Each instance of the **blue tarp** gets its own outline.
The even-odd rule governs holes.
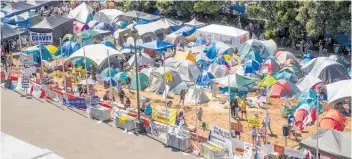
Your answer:
[[[216,63],[220,65],[228,65],[228,64],[224,59],[219,57],[215,57],[212,61],[211,63]]]
[[[347,35],[347,33],[341,33],[337,35],[336,35],[334,39],[335,39],[335,41],[341,44],[346,47],[349,47],[351,45],[351,41],[350,36]]]
[[[196,84],[204,88],[210,88],[211,83],[211,79],[214,79],[214,76],[209,72],[203,72],[203,73],[197,76],[196,80]]]
[[[204,52],[209,59],[215,59],[213,58],[217,57],[217,53],[216,46],[215,42],[212,42],[211,44],[205,47]]]
[[[277,81],[278,80],[284,79],[291,82],[292,83],[296,83],[298,79],[297,78],[294,74],[284,71],[278,73],[275,73],[277,72],[273,73],[273,75]]]
[[[160,11],[159,10],[155,10],[153,13],[153,15],[155,15],[159,16],[160,15]]]
[[[24,54],[33,54],[33,57],[34,63],[40,65],[41,63],[41,57],[40,57],[42,54],[42,60],[50,61],[53,60],[53,59],[49,51],[42,45],[37,45],[26,49],[24,52]],[[41,54],[40,52],[41,49]]]
[[[244,5],[235,5],[230,7],[232,8],[230,9],[237,11],[241,13],[245,13],[246,9],[246,6]]]
[[[94,29],[105,30],[113,32],[112,31],[114,30],[112,26],[109,24],[101,22],[102,23],[100,23],[93,27]]]
[[[258,63],[262,63],[263,61],[260,55],[257,51],[251,50],[253,51],[251,51],[246,55],[244,56],[243,61],[245,62],[249,60],[254,60],[258,62]]]
[[[110,47],[114,49],[116,49],[116,48],[113,43],[107,40],[103,41],[99,44],[104,44],[106,46]]]
[[[59,48],[55,54],[55,56],[62,56],[66,58],[67,57],[68,57],[76,51],[80,49],[81,47],[78,43],[70,41],[65,41],[67,42],[64,42],[62,46]]]
[[[194,27],[190,27],[187,26],[183,27],[179,29],[175,32],[173,33],[181,34],[186,37],[191,35],[196,32],[196,28]]]
[[[198,38],[195,38],[194,42],[195,42],[197,46],[205,45],[206,41],[205,38],[201,37],[196,37]]]
[[[146,24],[150,23],[150,20],[149,20],[138,18],[137,21],[138,24]]]
[[[155,41],[150,42],[142,44],[142,45],[139,46],[142,48],[149,49],[157,51],[163,51],[167,49],[167,48],[171,48],[176,46],[175,45],[164,41],[159,40],[155,40]]]
[[[117,83],[113,77],[103,77],[103,81],[108,85],[110,85],[110,79],[111,81],[111,85],[113,86],[117,86]]]

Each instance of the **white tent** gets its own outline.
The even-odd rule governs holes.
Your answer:
[[[152,72],[156,69],[158,68],[155,67],[150,67],[148,68],[144,68],[139,72],[143,73],[148,76],[149,79],[151,73]]]
[[[124,12],[121,11],[116,9],[105,9],[101,10],[94,15],[93,19],[99,22],[102,22],[113,25],[118,16],[124,13]]]
[[[184,45],[185,41],[185,39],[183,35],[182,34],[172,33],[170,34],[165,36],[164,41],[171,43],[175,45],[182,44],[180,45]]]
[[[149,85],[146,89],[146,91],[164,91],[165,87],[165,84],[164,79],[165,73],[168,73],[172,75],[172,80],[168,81],[167,80],[167,84],[171,90],[182,82],[182,79],[180,75],[173,69],[169,67],[165,67],[165,71],[164,72],[164,67],[159,67],[151,72],[149,78]]]
[[[231,58],[233,59],[227,60],[226,61],[230,67],[232,67],[238,64],[238,62],[235,58]]]
[[[201,88],[197,86],[196,87],[192,86],[188,89],[188,90],[185,96],[185,103],[190,104],[195,104],[197,100],[198,105],[199,104],[201,104],[209,102],[210,100],[206,94],[205,93],[204,89]]]
[[[218,65],[210,72],[217,78],[223,77],[229,74],[229,72],[227,68],[225,67],[227,66],[222,65]]]
[[[156,22],[147,23],[149,24],[139,25],[135,26],[135,27],[144,43],[150,42],[154,40],[163,40],[165,36],[171,33],[171,30],[169,25],[161,21],[154,21]]]
[[[189,22],[185,23],[186,26],[189,26],[198,28],[202,27],[206,25],[205,23],[197,21],[195,18],[193,19]]]
[[[93,20],[90,18],[93,18],[92,15],[93,17],[92,13],[94,10],[91,6],[84,2],[83,3],[74,9],[69,12],[68,18],[73,18],[85,24],[89,22],[89,20]]]
[[[198,29],[196,32],[196,37],[199,36],[201,36],[207,39],[211,39],[223,42],[234,47],[239,47],[241,43],[245,42],[246,39],[249,39],[249,32],[244,30],[239,29],[234,27],[219,25],[213,24]]]
[[[192,82],[196,80],[197,76],[201,74],[201,72],[197,64],[188,60],[177,60],[173,58],[167,58],[169,59],[165,60],[165,65],[166,67],[170,67],[178,71],[178,72],[183,80],[183,81],[188,82]]]
[[[254,50],[258,52],[262,56],[260,57],[265,58],[268,56],[274,56],[277,51],[277,47],[275,41],[271,40],[264,40],[266,41],[252,39],[250,40],[248,40],[240,46],[237,54],[239,55],[237,56],[243,56],[247,55],[250,51]]]
[[[79,58],[83,58],[85,53],[85,57],[89,59],[97,65],[99,69],[102,69],[104,64],[105,66],[109,58],[108,57],[107,52],[109,52],[110,59],[112,62],[113,58],[116,58],[121,59],[125,58],[125,56],[116,50],[103,44],[95,44],[91,45],[88,45],[83,47],[75,52],[71,55],[70,56],[66,62],[72,61],[74,59]]]
[[[342,102],[343,99],[349,97],[351,98],[352,96],[352,80],[343,80],[330,84],[326,85],[327,91],[328,103],[331,103]]]
[[[327,57],[319,57],[313,59],[307,63],[302,67],[302,71],[306,74],[309,74],[320,79],[324,82],[329,83],[333,83],[341,80],[345,80],[350,79],[347,70],[344,66],[337,62]]]
[[[323,81],[316,77],[311,75],[307,75],[305,76],[297,82],[296,86],[302,91],[306,89],[310,89],[315,85],[319,83],[322,83]]]
[[[154,66],[155,61],[153,61],[155,60],[148,55],[149,54],[143,53],[142,53],[140,57],[137,53],[137,63],[140,65],[145,65],[149,63],[152,66]],[[128,64],[131,66],[135,66],[135,55],[134,55],[128,60]]]

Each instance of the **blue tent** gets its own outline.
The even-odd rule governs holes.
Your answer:
[[[306,89],[304,90],[298,95],[297,99],[300,100],[311,99],[315,99],[317,94],[314,90],[310,89]]]
[[[196,32],[196,28],[194,27],[190,27],[187,26],[183,27],[179,29],[175,32],[173,33],[180,34],[181,34],[186,37],[187,36],[189,36]]]
[[[235,6],[231,6],[231,10],[234,10],[241,13],[245,13],[246,9],[246,6],[244,5],[233,5]]]
[[[139,46],[142,48],[149,49],[157,51],[159,54],[161,51],[165,51],[168,47],[169,48],[175,47],[175,45],[164,41],[159,40],[155,40],[155,41],[150,42],[142,44],[142,45]]]
[[[86,66],[89,67],[90,67],[94,64],[93,63],[92,61],[88,59],[84,60],[84,58],[78,58],[74,59],[70,62],[73,64],[78,66],[82,66],[82,62],[85,61],[86,62]]]
[[[249,60],[254,60],[258,62],[258,63],[262,63],[263,61],[259,53],[260,52],[258,52],[254,50],[251,51],[247,53],[249,54],[244,54],[246,55],[242,56],[243,57],[243,61],[245,62]]]
[[[80,49],[81,47],[79,43],[74,42],[70,41],[65,41],[67,42],[64,42],[62,46],[59,48],[55,54],[56,58],[58,56],[68,57],[76,51]]]
[[[296,110],[302,106],[302,105],[306,104],[310,106],[311,108],[315,108],[317,106],[317,102],[315,99],[305,99],[301,101],[294,107],[294,110]],[[318,102],[319,103],[319,107],[318,112],[321,113],[322,113],[322,106],[320,102]]]
[[[31,47],[30,47],[25,50],[24,53],[25,54],[33,54],[33,57],[34,63],[39,65],[41,64],[41,60],[51,61],[52,59],[53,61],[53,58],[49,51],[42,45],[36,45]],[[42,59],[41,59],[41,55],[42,55]],[[41,49],[41,54],[40,52]]]
[[[196,45],[201,46],[199,45],[204,45],[206,42],[205,38],[201,37],[197,37],[196,39],[195,37],[194,43],[195,41]]]
[[[114,77],[114,78],[117,82],[119,80],[123,83],[127,82],[126,81],[127,76],[128,77],[127,73],[123,72],[121,72],[117,73]]]
[[[228,65],[227,61],[222,58],[218,57],[216,57],[210,62],[212,63],[216,63],[220,65]]]
[[[352,69],[351,68],[347,69],[349,70],[348,73],[351,78],[352,78]]]
[[[120,71],[116,68],[117,69],[113,68],[105,68],[101,73],[101,77],[105,78],[106,77],[113,77]]]
[[[341,33],[337,35],[336,35],[334,39],[335,39],[335,41],[341,44],[346,47],[349,47],[351,44],[350,36],[346,33]]]
[[[284,79],[293,83],[295,83],[299,80],[298,79],[296,75],[286,71],[284,71],[277,73],[278,72],[273,73],[273,77],[274,76],[276,80]]]
[[[215,78],[210,72],[208,72],[204,71],[203,73],[197,76],[196,80],[196,84],[200,86],[205,88],[209,88],[211,83],[211,80]]]
[[[138,18],[137,21],[138,24],[146,24],[150,23],[150,20]]]
[[[109,24],[101,22],[102,23],[100,23],[93,27],[94,29],[105,30],[109,31],[113,31],[113,27]]]
[[[217,57],[217,53],[216,44],[217,43],[213,42],[212,43],[204,48],[204,53],[206,53],[206,56],[210,59],[215,59],[213,58]]]
[[[115,81],[113,77],[103,77],[103,81],[109,85],[110,85],[110,79],[111,81],[111,85],[113,86],[117,86],[117,82]]]
[[[110,47],[114,49],[116,49],[116,48],[113,43],[107,40],[103,41],[99,44],[104,44],[106,46]]]
[[[260,69],[260,64],[254,60],[250,60],[248,61],[244,64],[243,65],[244,73],[251,73],[253,74]]]

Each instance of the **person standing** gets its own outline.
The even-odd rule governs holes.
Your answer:
[[[323,53],[323,43],[321,39],[318,44],[319,46],[319,52],[318,57],[321,57]]]
[[[197,113],[197,119],[200,121],[202,121],[203,112],[202,107],[200,107]]]
[[[119,97],[122,105],[123,103],[124,105],[124,98],[125,94],[123,90],[122,89],[119,93]]]
[[[238,118],[238,110],[239,106],[238,101],[238,96],[236,96],[236,97],[232,99],[231,104],[231,111],[232,115],[235,119]]]
[[[130,94],[131,92],[130,86],[131,84],[131,78],[130,77],[126,77],[126,84],[129,91]]]
[[[233,137],[237,138],[238,135],[238,139],[241,140],[241,131],[243,127],[239,120],[237,118],[236,121],[237,129],[235,129],[234,134],[235,132],[235,136]]]
[[[308,42],[309,41],[307,41],[304,46],[304,50],[307,55],[309,52],[310,46]]]
[[[251,131],[252,141],[252,145],[255,146],[256,145],[257,133],[257,127],[253,125]]]
[[[247,105],[245,101],[243,99],[239,98],[240,102],[239,100],[239,104],[241,111],[241,118],[244,119],[243,116],[244,114],[246,118],[246,120],[248,120],[247,117],[246,109]]]
[[[151,121],[152,119],[152,108],[150,104],[149,102],[145,108],[145,112],[144,110],[145,115],[147,115]]]
[[[267,113],[264,117],[263,121],[268,129],[269,129],[271,134],[273,134],[270,126],[270,120],[269,113]]]
[[[303,54],[304,52],[304,41],[302,41],[304,40],[300,41],[300,50]]]
[[[180,98],[179,105],[180,105],[181,101],[183,106],[184,106],[184,102],[186,93],[187,92],[186,89],[182,89],[180,93]]]
[[[291,118],[290,127],[290,131],[291,133],[295,138],[297,141],[297,137],[295,131],[296,127],[295,122],[296,124],[295,119],[296,118]]]
[[[122,84],[121,80],[117,80],[117,88],[119,94],[122,90]]]

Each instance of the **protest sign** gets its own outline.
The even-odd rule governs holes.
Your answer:
[[[213,125],[211,131],[211,139],[212,137],[216,137],[216,138],[221,140],[225,142],[225,140],[226,142],[228,138],[229,140],[231,136],[228,130],[223,129],[214,124]]]
[[[33,58],[33,54],[27,54],[21,53],[20,56],[20,63],[22,64],[24,68],[28,68],[33,66],[34,62]]]
[[[37,98],[41,98],[40,97],[42,93],[42,89],[41,91],[42,87],[42,86],[37,84],[33,84],[33,92],[32,93],[33,97]]]
[[[240,123],[231,122],[231,129],[236,131],[243,132],[243,125]]]
[[[165,107],[152,106],[152,116],[153,120],[155,120],[159,122],[161,122],[168,125],[175,125],[176,123],[176,110],[171,108],[165,109]]]
[[[23,73],[21,72],[23,72],[21,68],[8,68],[8,74],[13,75],[18,75]]]
[[[35,67],[29,67],[24,69],[24,74],[29,75],[34,74],[32,73],[36,73],[37,68]]]
[[[24,76],[21,82],[21,84],[22,88],[27,89],[25,88],[30,88],[29,85],[29,77],[28,76]]]
[[[87,108],[86,99],[77,97],[78,98],[74,98],[68,99],[69,105],[70,106],[74,107],[78,109],[85,109]]]
[[[260,120],[256,119],[248,119],[248,124],[252,126],[256,126],[259,127],[260,125]]]
[[[44,33],[30,32],[30,42],[33,44],[52,44],[53,42],[53,34],[51,33]]]
[[[281,155],[285,154],[284,153],[284,149],[286,149],[282,146],[274,144],[274,152],[276,152],[280,154]]]

